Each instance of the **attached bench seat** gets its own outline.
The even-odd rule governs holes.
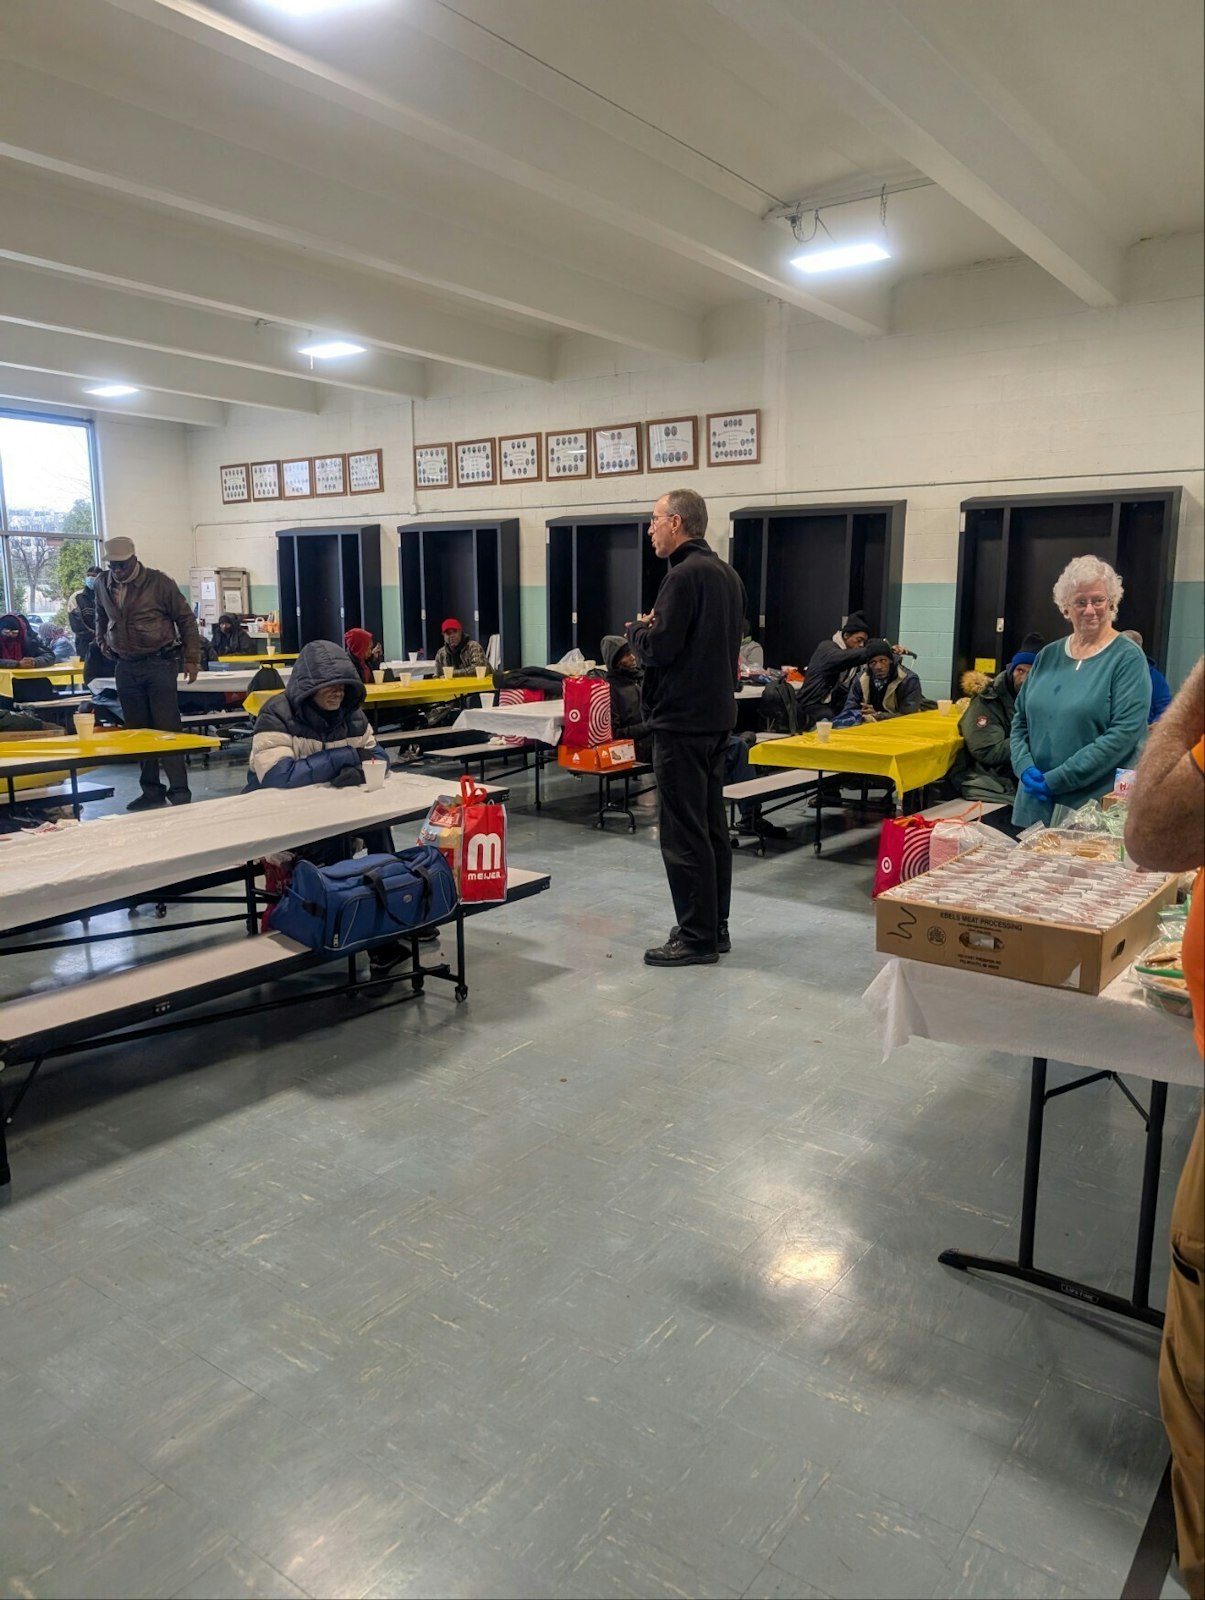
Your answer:
[[[757,836],[756,855],[764,856],[766,848],[766,839],[761,826],[764,815],[787,806],[802,796],[812,796],[818,791],[821,775],[818,771],[806,769],[783,769],[764,776],[725,785],[722,796],[729,807],[730,827],[735,831],[737,806],[743,803],[752,805],[752,823]]]
[[[0,808],[8,807],[12,803],[20,807],[31,805],[72,807],[73,799],[70,784],[65,782],[45,786],[17,789],[12,802],[9,797],[6,786],[0,786]],[[78,799],[80,803],[97,802],[111,798],[114,793],[113,787],[80,783],[78,787]]]
[[[0,1077],[0,1188],[10,1181],[4,1130],[45,1056],[76,1052],[146,1024],[140,1037],[287,1004],[398,983],[410,985],[407,999],[422,991],[425,976],[443,977],[455,983],[457,1001],[466,998],[462,925],[467,918],[535,895],[549,888],[550,874],[531,869],[509,868],[506,901],[461,906],[442,924],[456,929],[456,965],[422,966],[415,942],[410,961],[385,980],[355,979],[356,955],[331,957],[317,953],[277,932],[239,939],[231,938],[172,956],[143,962],[72,985],[55,987],[0,1004],[0,1067],[28,1061],[35,1063],[24,1084],[9,1101]],[[349,962],[349,982],[256,1005],[178,1021],[174,1014],[336,961]]]

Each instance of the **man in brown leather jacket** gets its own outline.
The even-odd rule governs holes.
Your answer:
[[[97,639],[103,653],[116,660],[116,685],[126,726],[178,733],[182,730],[176,680],[180,671],[190,683],[198,677],[200,641],[196,620],[177,585],[167,574],[141,565],[131,539],[117,536],[103,545],[108,570],[97,582]],[[159,758],[151,757],[141,763],[141,795],[127,805],[127,810],[136,811],[191,801],[184,755],[164,756],[161,760],[167,780],[166,791],[159,778]]]

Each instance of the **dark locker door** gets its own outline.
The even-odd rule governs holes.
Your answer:
[[[1115,502],[1100,502],[1011,506],[1007,537],[1003,616],[1005,620],[1000,659],[1001,666],[1019,648],[1021,639],[1035,631],[1049,641],[1066,633],[1067,625],[1053,602],[1053,585],[1070,560],[1090,553],[1111,564],[1116,561]]]
[[[547,530],[546,559],[548,656],[551,663],[558,661],[574,646],[573,598],[574,592],[574,558],[575,528],[570,525],[550,525]]]
[[[805,667],[819,641],[830,636],[847,610],[848,580],[848,515],[838,512],[833,515],[770,519],[767,548],[764,649],[767,665],[779,666],[787,664]]]
[[[621,633],[625,622],[634,618],[637,610],[643,607],[644,568],[638,523],[580,524],[576,531],[576,645],[587,659],[601,660],[601,640],[604,635]]]

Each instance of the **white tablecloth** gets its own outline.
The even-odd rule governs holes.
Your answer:
[[[227,671],[207,671],[198,673],[196,681],[190,684],[180,677],[177,683],[178,695],[246,692],[259,669],[247,670],[232,669]],[[98,693],[105,690],[116,691],[116,677],[98,677],[89,681],[89,689]],[[292,668],[273,664],[283,680],[288,681]]]
[[[497,736],[524,737],[553,747],[559,743],[564,722],[563,702],[554,701],[528,702],[465,709],[452,725],[454,731],[470,730]]]
[[[395,660],[383,662],[381,666],[390,668],[397,672],[407,672],[420,676],[431,676],[437,671],[435,660],[420,659],[415,661],[407,660]]]
[[[1137,982],[1123,974],[1097,997],[896,958],[888,959],[863,996],[882,1038],[884,1059],[898,1046],[915,1037],[1032,1057],[1198,1087],[1205,1083],[1205,1072],[1188,1019],[1175,1018],[1146,1005]]]
[[[335,789],[326,784],[291,790],[266,788],[251,793],[195,802],[187,807],[102,817],[52,834],[0,836],[0,928],[79,913],[108,902],[148,892],[189,878],[224,870],[321,838],[399,819],[421,819],[438,796],[450,792],[448,782],[407,773],[390,773],[382,790],[371,794],[363,787]],[[400,834],[395,842],[401,847],[415,841]]]

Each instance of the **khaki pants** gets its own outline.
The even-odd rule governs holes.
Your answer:
[[[1202,1112],[1176,1193],[1170,1228],[1173,1257],[1159,1375],[1161,1409],[1172,1452],[1172,1480],[1181,1574],[1191,1600],[1205,1600],[1205,1116]]]

